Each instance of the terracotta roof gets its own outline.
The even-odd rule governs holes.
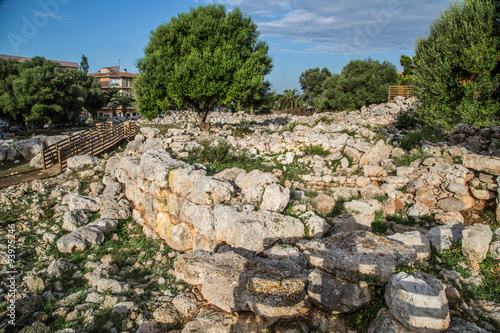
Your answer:
[[[138,75],[134,73],[124,72],[115,72],[103,73],[97,72],[99,73],[89,73],[89,75],[96,77],[130,77],[134,78]]]
[[[47,60],[58,63],[63,67],[70,68],[78,68],[78,63],[74,62],[63,61],[46,59]],[[27,57],[23,57],[7,55],[0,54],[0,58],[7,59],[14,59],[21,62],[30,60],[32,58]]]

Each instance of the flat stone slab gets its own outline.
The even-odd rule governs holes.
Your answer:
[[[249,260],[233,252],[217,253],[212,253],[201,251],[196,251],[179,255],[174,265],[176,277],[190,284],[201,285],[201,292],[207,301],[225,311],[229,312],[250,311],[265,317],[285,317],[299,314],[301,309],[306,305],[305,277],[295,274],[280,267],[264,264],[261,260],[260,262]]]
[[[386,283],[395,272],[397,265],[410,265],[416,260],[417,256],[415,249],[384,237],[376,235],[367,231],[353,231],[351,232],[341,232],[325,239],[299,242],[297,246],[304,251],[303,253],[310,264],[334,275],[342,279],[357,282],[361,280],[368,280],[372,282]]]

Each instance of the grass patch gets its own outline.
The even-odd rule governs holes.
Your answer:
[[[397,165],[398,166],[408,166],[413,162],[416,160],[421,159],[425,159],[431,157],[431,155],[423,151],[424,150],[420,147],[419,147],[411,153],[400,157],[393,157],[393,159]]]
[[[340,131],[337,133],[346,134],[350,136],[353,137],[357,134],[357,132],[353,130],[344,129]]]
[[[254,133],[254,130],[246,126],[238,126],[234,128],[233,127],[232,134],[235,137],[242,138],[246,136],[247,135]]]
[[[334,119],[326,117],[327,116],[323,116],[321,117],[315,122],[315,126],[319,124],[319,123],[323,123],[327,125],[329,125],[333,123],[334,121]]]
[[[327,156],[331,153],[329,150],[325,149],[320,145],[310,145],[308,146],[302,147],[301,149],[306,155],[311,156],[316,156],[314,155],[323,156]]]
[[[370,285],[371,302],[361,309],[353,313],[345,315],[346,321],[346,326],[359,332],[366,332],[370,324],[376,317],[379,310],[383,307],[385,303],[384,294],[385,290],[385,286]]]
[[[261,157],[251,158],[245,150],[236,150],[223,141],[210,142],[209,140],[200,142],[201,147],[194,148],[187,157],[183,160],[191,164],[202,164],[207,167],[207,174],[212,175],[225,169],[236,167],[246,170],[248,172],[258,169],[264,172],[271,172],[276,169],[281,170],[282,174],[279,181],[283,184],[285,181],[298,182],[304,183],[300,175],[310,174],[310,166],[310,162],[306,163],[300,163],[296,160],[292,163],[286,166],[276,160],[278,156],[273,156],[268,159]]]
[[[420,142],[424,139],[431,142],[439,142],[443,140],[442,131],[435,127],[430,126],[426,126],[421,129],[417,131],[411,132],[407,134],[400,139],[400,144],[403,149],[410,151],[412,148],[420,146]]]
[[[375,212],[375,217],[374,221],[371,226],[372,228],[372,232],[376,234],[382,234],[382,235],[386,233],[388,229],[388,227],[384,220],[383,210],[380,210]]]
[[[296,122],[292,122],[287,126],[284,128],[283,128],[282,132],[288,131],[292,133],[295,127],[300,125],[309,127],[311,125],[307,123]]]

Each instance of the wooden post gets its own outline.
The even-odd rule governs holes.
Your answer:
[[[43,170],[46,170],[46,165],[45,160],[44,149],[42,149],[41,153],[43,164]]]
[[[62,170],[61,157],[59,147],[57,141],[56,143],[56,152],[57,150],[58,163],[61,167],[61,172]]]

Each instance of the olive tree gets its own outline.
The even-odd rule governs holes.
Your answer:
[[[427,37],[422,37],[417,40],[415,52],[418,59],[417,67],[414,78],[415,93],[421,103],[416,112],[425,122],[451,128],[460,123],[466,123],[478,126],[488,126],[493,123],[498,123],[500,106],[498,102],[500,78],[499,73],[499,65],[498,6],[498,1],[484,0],[467,0],[453,3],[431,24]]]
[[[259,101],[263,92],[269,85],[264,78],[272,70],[272,60],[268,55],[268,44],[258,40],[259,34],[257,26],[250,17],[246,16],[237,8],[227,13],[224,5],[210,5],[191,8],[189,12],[180,14],[151,32],[150,39],[144,50],[144,57],[136,62],[140,75],[135,81],[134,89],[138,106],[142,115],[147,118],[153,118],[173,104],[187,104],[197,112],[200,128],[207,129],[206,120],[209,112],[217,105],[227,105],[231,102],[241,102],[246,105],[250,105],[252,100]]]

